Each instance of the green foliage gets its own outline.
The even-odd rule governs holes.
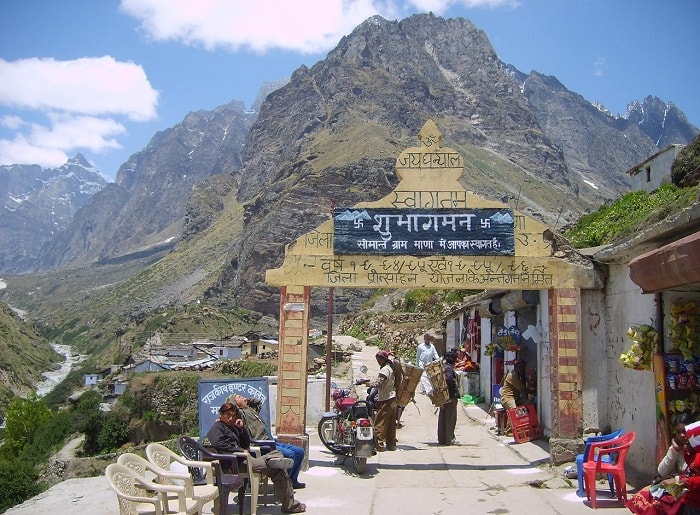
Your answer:
[[[5,510],[43,491],[44,487],[39,481],[40,466],[62,445],[67,435],[74,431],[72,414],[67,411],[55,414],[50,411],[43,400],[31,395],[28,399],[15,398],[7,411],[7,425],[6,438],[0,450],[0,484],[4,485],[0,491],[0,513]]]
[[[85,439],[82,447],[84,455],[94,455],[99,454],[101,449],[99,441],[99,436],[102,429],[103,419],[103,413],[97,410],[88,414],[82,419],[78,428],[79,431],[85,434]]]
[[[23,451],[26,446],[32,445],[37,429],[43,424],[49,421],[52,415],[51,411],[43,400],[33,394],[26,399],[15,397],[10,404],[6,412],[6,424],[5,439],[1,449],[4,455],[12,455],[17,456]]]
[[[37,481],[39,477],[35,464],[22,459],[17,458],[15,459],[0,460],[0,484],[2,484],[0,491],[0,513],[4,512],[8,509],[42,492],[42,487]]]
[[[564,236],[577,248],[592,247],[612,243],[632,235],[640,230],[697,201],[698,197],[698,188],[692,188],[680,189],[675,186],[667,184],[651,193],[640,191],[632,192],[625,195],[612,204],[603,206],[597,211],[581,218],[572,229],[565,232]]]
[[[366,327],[364,322],[368,320],[360,318],[348,329],[344,332],[348,335],[354,337],[358,339],[363,340],[368,339],[369,335],[366,331]]]
[[[417,290],[412,290],[407,293],[404,300],[405,303],[404,307],[405,311],[413,313],[421,312],[436,316],[440,314],[443,303],[442,292],[428,289],[415,289]]]
[[[463,302],[464,298],[479,293],[479,290],[445,290],[443,301],[450,304],[460,304]]]
[[[101,452],[109,452],[117,449],[128,441],[129,433],[129,425],[125,418],[120,414],[116,412],[109,412],[104,416],[99,434],[97,440]]]
[[[71,394],[83,384],[83,374],[82,370],[72,370],[61,383],[60,383],[50,392],[44,397],[47,405],[53,408],[55,408],[66,403]]]
[[[67,437],[75,431],[75,426],[73,414],[67,411],[63,411],[54,415],[46,422],[38,427],[34,435],[32,445],[26,446],[23,451],[21,457],[25,461],[33,463],[43,463],[56,451],[63,445]]]
[[[672,166],[671,171],[673,183],[680,186],[689,186],[697,184],[698,178],[691,179],[690,174],[700,166],[700,134],[692,142],[679,152]]]
[[[241,378],[258,377],[273,375],[277,375],[277,365],[270,363],[260,362],[256,361],[242,360],[239,364],[239,375]]]

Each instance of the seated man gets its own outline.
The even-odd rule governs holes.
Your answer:
[[[255,472],[259,472],[268,476],[274,484],[276,498],[281,501],[283,513],[301,513],[306,511],[306,505],[294,500],[294,493],[291,481],[286,471],[293,463],[289,458],[284,458],[280,452],[275,450],[261,457],[250,457],[252,468]],[[231,403],[224,403],[219,410],[220,416],[210,429],[207,436],[212,446],[220,453],[226,453],[239,452],[250,447],[250,436],[240,415],[238,407]]]
[[[298,478],[304,459],[304,451],[301,447],[281,442],[273,437],[270,429],[261,418],[258,410],[251,405],[260,402],[256,399],[249,399],[241,395],[237,394],[227,398],[227,402],[233,401],[239,409],[240,414],[253,440],[274,440],[276,444],[276,448],[281,452],[284,457],[290,458],[295,462],[288,472],[289,476],[293,483],[293,489],[299,489],[305,488],[305,483],[299,482]]]

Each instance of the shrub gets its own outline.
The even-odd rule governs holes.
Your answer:
[[[16,396],[11,402],[6,413],[6,420],[5,439],[3,445],[3,454],[14,456],[19,455],[27,445],[32,445],[37,429],[51,418],[52,414],[45,402],[34,394],[30,396],[26,400]]]
[[[42,487],[37,482],[39,476],[35,464],[21,459],[0,460],[0,482],[3,486],[0,490],[0,513],[42,492]]]
[[[114,451],[128,441],[129,435],[129,426],[125,419],[117,412],[109,412],[104,416],[99,434],[97,440],[101,453]]]

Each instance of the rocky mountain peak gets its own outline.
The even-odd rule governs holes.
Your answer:
[[[90,165],[83,155],[79,153],[58,168],[45,168],[35,165],[18,165],[0,166],[0,204],[6,208],[0,211],[0,273],[21,273],[37,269],[39,252],[43,245],[52,240],[55,234],[69,227],[76,213],[98,192],[106,186],[107,182],[100,172]]]
[[[685,115],[671,102],[665,102],[657,97],[649,95],[641,103],[636,100],[629,103],[627,108],[626,119],[638,126],[644,133],[648,135],[658,148],[664,148],[671,144],[684,144],[692,140],[698,129],[689,123]]]

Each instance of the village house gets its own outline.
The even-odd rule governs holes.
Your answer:
[[[678,144],[671,144],[657,152],[644,161],[634,166],[626,172],[631,178],[633,191],[641,191],[650,192],[655,190],[663,184],[672,184],[671,167],[678,154],[686,146]]]

